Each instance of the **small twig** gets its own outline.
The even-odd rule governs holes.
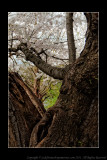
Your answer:
[[[47,49],[43,50],[42,48],[41,52],[38,53],[39,55],[43,53],[45,54],[46,58],[50,57],[60,60],[64,61],[62,60],[70,60],[68,59],[64,59],[53,56],[49,56],[45,51],[49,49]]]
[[[14,39],[10,39],[7,41],[13,41],[14,40],[21,41],[17,38],[12,38]]]
[[[64,59],[53,56],[49,56],[56,59],[64,61],[62,60],[70,60],[68,59]]]
[[[56,42],[53,44],[65,43],[68,41],[63,41],[61,42]]]

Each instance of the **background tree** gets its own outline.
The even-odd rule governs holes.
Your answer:
[[[82,146],[92,147],[98,146],[98,120],[97,122],[98,114],[97,96],[98,88],[98,13],[86,13],[86,15],[88,26],[86,37],[86,43],[84,49],[81,53],[80,57],[71,65],[65,66],[65,68],[60,68],[52,66],[44,61],[40,56],[42,53],[46,54],[44,49],[39,52],[35,50],[35,48],[31,48],[28,43],[22,42],[15,47],[9,48],[9,52],[15,53],[21,51],[24,55],[27,61],[30,61],[40,69],[47,74],[57,79],[63,80],[63,82],[60,90],[60,94],[56,104],[53,107],[49,108],[40,121],[35,126],[33,130],[30,138],[30,142],[29,146],[32,147],[73,147]]]
[[[66,21],[67,35],[68,46],[69,54],[69,64],[71,64],[75,62],[76,58],[76,51],[74,39],[73,28],[73,13],[68,13],[67,11],[66,16]]]

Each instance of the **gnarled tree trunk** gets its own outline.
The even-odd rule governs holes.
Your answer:
[[[33,100],[32,102],[32,97],[27,90],[27,97],[29,96],[32,103],[27,105],[32,108],[31,104],[35,104],[38,111],[38,115],[33,116],[35,111],[31,111],[32,118],[35,117],[34,122],[33,120],[32,126],[27,127],[28,120],[20,120],[16,123],[22,124],[25,128],[23,133],[22,129],[23,127],[14,130],[16,130],[14,134],[19,140],[22,133],[22,137],[26,137],[24,133],[28,134],[27,140],[27,146],[29,143],[29,147],[98,147],[98,13],[86,13],[88,23],[87,38],[85,47],[79,58],[72,64],[66,69],[62,70],[55,69],[56,78],[61,70],[61,74],[59,79],[63,79],[62,86],[60,90],[60,94],[56,104],[52,107],[48,109],[44,114],[43,107]],[[25,114],[26,106],[21,107],[17,105],[16,109],[19,116],[23,117],[25,119]],[[23,101],[23,96],[22,91],[20,98],[15,102],[14,100],[13,106],[16,106],[16,102]],[[37,57],[30,57],[31,55],[29,52],[28,58],[34,62]],[[14,121],[11,120],[11,128],[15,128],[15,124],[13,127]],[[54,72],[52,67],[51,69],[53,70],[49,72],[53,77]],[[36,119],[39,115],[39,122],[36,124]],[[15,134],[18,130],[20,131],[19,136]],[[10,85],[11,93],[13,90]],[[40,115],[42,107],[42,113],[40,117]],[[18,146],[22,145],[20,143],[19,142]],[[20,108],[20,114],[18,111]],[[16,138],[12,138],[15,141]],[[38,62],[38,67],[40,64]],[[18,87],[19,91],[21,89]],[[17,115],[14,116],[17,117]],[[24,141],[23,145],[24,147]],[[24,108],[24,113],[23,111]],[[30,143],[29,141],[30,138]]]
[[[61,88],[59,97],[56,104],[52,107],[48,109],[44,116],[39,123],[35,126],[31,135],[30,142],[30,147],[98,147],[98,14],[96,13],[91,14],[87,12],[86,16],[89,24],[87,32],[88,34],[86,45],[81,55],[75,62],[75,63],[69,66],[69,70],[66,74]]]

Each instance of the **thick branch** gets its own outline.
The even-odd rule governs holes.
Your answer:
[[[26,60],[31,62],[35,65],[41,70],[48,75],[56,79],[58,79],[62,80],[64,78],[65,70],[64,68],[60,68],[54,67],[49,64],[48,64],[39,57],[37,55],[33,54],[33,51],[32,51],[27,48],[27,44],[21,43],[16,49],[14,48],[10,48],[9,51],[12,52],[18,52],[16,51],[20,50],[25,54]]]

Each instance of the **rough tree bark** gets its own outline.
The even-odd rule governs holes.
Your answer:
[[[28,147],[29,145],[30,136],[33,128],[40,120],[43,116],[45,112],[45,110],[42,104],[30,89],[25,84],[21,78],[17,73],[13,72],[14,73],[9,73],[9,147]]]
[[[56,104],[52,107],[48,109],[44,116],[39,123],[35,126],[31,135],[30,142],[30,147],[86,147],[98,147],[98,13],[87,13],[86,16],[88,21],[88,25],[87,38],[86,45],[81,55],[75,62],[72,66],[71,64],[68,72],[64,78],[62,86],[60,90],[60,94]]]
[[[62,86],[60,90],[60,94],[58,99],[55,105],[47,110],[39,122],[35,123],[35,127],[33,127],[32,133],[31,132],[29,147],[98,147],[98,13],[85,13],[88,22],[88,26],[86,44],[79,58],[71,65],[66,69],[60,72],[60,76],[63,80]],[[26,49],[26,54],[29,60],[33,61],[37,65],[35,61],[37,57],[32,57],[31,59],[31,55]],[[21,49],[25,48],[25,46],[21,44]],[[52,77],[56,71],[51,73]],[[20,109],[20,114],[24,113]],[[39,62],[38,66],[41,64]]]

